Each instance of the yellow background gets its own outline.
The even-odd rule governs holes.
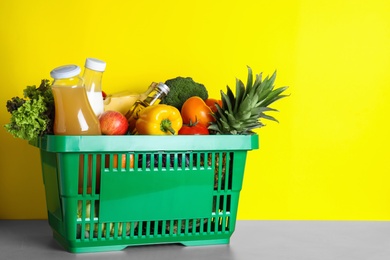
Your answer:
[[[297,0],[207,1],[109,1],[89,0],[85,1],[3,0],[0,4],[0,53],[1,93],[1,126],[9,122],[9,115],[5,108],[6,101],[14,96],[20,96],[27,85],[39,84],[41,79],[49,77],[50,70],[61,65],[73,63],[83,66],[86,57],[95,57],[107,61],[107,67],[103,80],[105,91],[109,93],[129,89],[143,92],[152,81],[161,81],[178,76],[190,76],[206,85],[211,96],[219,97],[219,89],[225,90],[226,85],[234,86],[235,78],[246,79],[247,64],[257,73],[270,74],[277,69],[276,87],[289,86],[290,97],[277,102],[273,107],[281,111],[273,114],[281,123],[267,122],[267,126],[259,130],[261,148],[248,154],[247,165],[239,207],[239,219],[363,220],[388,220],[390,216],[390,140],[389,136],[390,88],[390,2],[385,0],[357,1],[330,0],[322,1]],[[0,127],[0,219],[46,218],[44,191],[38,150],[25,141],[14,138]]]

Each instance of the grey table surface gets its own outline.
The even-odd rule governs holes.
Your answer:
[[[108,259],[112,260],[119,259],[157,259],[161,260],[168,259],[204,259],[217,260],[222,259],[231,260],[235,259],[278,260],[326,260],[386,260],[390,259],[390,222],[380,221],[237,221],[236,229],[228,245],[206,246],[187,247],[177,244],[138,246],[128,247],[124,250],[111,252],[74,254],[65,251],[52,239],[52,233],[47,221],[43,220],[0,220],[0,260],[27,259],[31,260],[38,259]]]

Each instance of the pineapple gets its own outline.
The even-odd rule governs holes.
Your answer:
[[[257,74],[254,82],[251,68],[248,66],[248,75],[246,87],[242,81],[238,79],[236,81],[236,97],[233,93],[229,86],[227,86],[227,94],[221,91],[222,107],[217,104],[216,103],[217,111],[214,115],[216,121],[209,126],[209,130],[215,131],[218,134],[253,134],[253,129],[262,127],[265,125],[260,121],[262,118],[278,122],[274,117],[265,114],[265,112],[274,111],[278,110],[268,107],[269,105],[278,100],[287,96],[282,94],[288,87],[282,87],[274,89],[274,83],[276,76],[276,70],[271,77],[268,76],[262,80],[262,73]]]

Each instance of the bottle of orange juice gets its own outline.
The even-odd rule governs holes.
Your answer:
[[[54,69],[49,73],[54,80],[52,84],[52,89],[55,105],[54,134],[57,135],[100,135],[101,133],[99,121],[92,108],[88,100],[87,94],[82,80],[79,75],[81,71],[80,67],[76,65],[66,65]]]
[[[76,65],[66,65],[54,69],[49,73],[54,80],[52,84],[52,89],[55,107],[55,114],[53,131],[55,135],[101,135],[100,125],[99,121],[92,108],[88,100],[87,94],[82,79],[79,75],[81,71],[80,67]],[[96,179],[96,192],[99,192],[100,186],[100,156],[97,157],[97,165],[95,173],[92,172],[92,154],[80,154],[79,159],[78,190],[79,194],[87,193],[91,195],[92,189],[92,180]]]

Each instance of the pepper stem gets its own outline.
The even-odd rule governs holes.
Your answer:
[[[172,127],[171,125],[172,125],[171,121],[168,119],[163,119],[161,122],[160,127],[161,131],[163,131],[165,133],[169,132],[173,135],[175,135],[175,131]]]

